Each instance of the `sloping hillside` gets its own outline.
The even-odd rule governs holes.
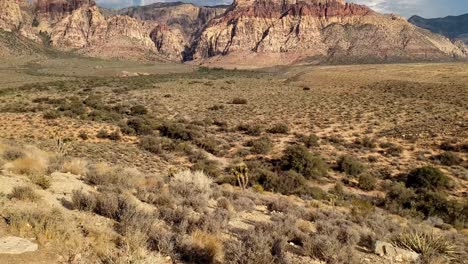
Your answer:
[[[445,36],[452,39],[459,39],[463,40],[468,45],[468,14],[464,15],[456,16],[449,16],[442,18],[426,19],[419,16],[414,16],[409,19],[409,22],[419,27],[427,29],[431,31]]]

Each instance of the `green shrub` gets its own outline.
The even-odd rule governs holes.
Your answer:
[[[385,149],[386,154],[392,156],[397,157],[401,155],[403,151],[403,149],[402,147],[390,142],[385,142],[380,144],[380,147]]]
[[[247,99],[243,98],[235,97],[237,98],[235,98],[230,102],[233,104],[247,104]]]
[[[261,137],[261,138],[250,141],[247,145],[251,147],[251,152],[257,154],[267,154],[272,150],[273,146],[273,144],[271,140],[267,137]]]
[[[51,111],[48,111],[43,114],[43,118],[46,119],[50,120],[60,118],[61,115],[60,112],[53,110],[49,110]]]
[[[364,137],[356,140],[355,143],[362,146],[362,147],[372,149],[376,147],[376,143],[375,139],[373,139],[367,136]]]
[[[195,137],[195,135],[192,130],[187,129],[183,124],[172,122],[166,122],[157,129],[159,130],[161,135],[172,139],[184,140],[185,141],[193,140]]]
[[[363,190],[366,191],[371,191],[375,189],[377,181],[375,177],[374,176],[370,174],[364,173],[365,174],[361,174],[358,179],[358,187]]]
[[[217,140],[216,138],[212,137],[205,137],[203,138],[202,138],[195,140],[195,144],[199,147],[210,153],[215,155],[219,155],[222,149],[222,147],[221,149],[222,143]]]
[[[412,188],[419,188],[435,190],[439,190],[443,189],[447,187],[449,183],[449,177],[445,176],[443,172],[436,168],[430,166],[426,166],[415,169],[408,174],[406,182],[406,186]]]
[[[115,141],[117,141],[121,139],[122,137],[122,136],[119,130],[116,130],[112,132],[108,135],[108,139]]]
[[[328,167],[327,165],[319,155],[315,155],[308,151],[306,147],[298,145],[288,146],[281,159],[282,168],[285,170],[293,170],[301,174],[308,179],[315,178],[323,177],[327,175]]]
[[[139,144],[139,146],[143,149],[155,154],[162,154],[164,150],[168,150],[172,149],[173,145],[171,140],[169,139],[156,137],[154,136],[146,136],[142,138],[141,137]]]
[[[221,174],[220,163],[214,160],[202,159],[198,161],[192,166],[192,171],[201,171],[205,173],[207,175],[214,178],[219,177]]]
[[[152,124],[147,120],[142,118],[136,117],[132,118],[127,121],[126,125],[121,127],[122,132],[128,134],[132,134],[134,133],[138,135],[147,135],[152,134],[153,130]]]
[[[307,148],[318,147],[319,147],[319,139],[316,135],[312,134],[308,135],[299,135],[299,141],[303,143]]]
[[[283,123],[280,123],[276,124],[268,130],[269,133],[276,134],[287,134],[289,132],[289,128],[287,124]]]
[[[455,153],[451,152],[444,152],[436,157],[437,161],[438,159],[442,165],[449,166],[460,165],[463,161],[464,160]]]
[[[340,158],[337,163],[339,171],[343,172],[351,176],[356,176],[364,172],[365,170],[365,166],[359,161],[353,157],[351,156],[346,156],[348,155],[340,157]]]
[[[262,132],[263,130],[262,126],[255,124],[240,124],[237,128],[238,131],[244,132],[249,135],[254,136],[259,136]]]
[[[89,137],[86,131],[80,131],[78,137],[82,139],[82,140],[86,140],[90,138]]]
[[[102,129],[100,130],[99,130],[96,136],[98,138],[103,139],[107,139],[109,137],[109,133],[106,131],[108,130]]]
[[[130,111],[131,115],[144,115],[148,113],[148,111],[145,106],[141,105],[135,105],[130,108]]]

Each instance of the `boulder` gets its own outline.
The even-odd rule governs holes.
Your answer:
[[[38,245],[30,241],[23,238],[12,236],[8,236],[6,237],[1,237],[0,240],[0,254],[21,254],[27,252],[33,252],[37,250],[38,250]]]
[[[375,245],[374,252],[377,255],[391,259],[393,261],[401,262],[405,261],[415,261],[419,259],[420,255],[416,252],[396,247],[390,243],[381,241],[377,241]]]

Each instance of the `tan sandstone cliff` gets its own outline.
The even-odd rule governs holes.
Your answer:
[[[465,57],[463,51],[445,38],[420,29],[410,24],[402,18],[392,15],[381,15],[364,6],[345,2],[341,0],[308,0],[302,1],[284,0],[237,0],[224,16],[211,21],[206,29],[200,35],[194,48],[194,59],[199,60],[213,57],[233,63],[258,64],[284,64],[306,60],[310,61],[347,62],[369,62],[392,61],[435,60]]]
[[[467,50],[462,43],[454,43],[444,37],[419,28],[394,15],[384,15],[377,13],[365,6],[348,3],[342,0],[236,0],[230,7],[200,7],[183,3],[157,4],[103,13],[93,0],[35,0],[31,3],[27,0],[0,0],[0,28],[59,49],[96,57],[148,60],[169,60],[174,61],[193,60],[197,63],[214,63],[256,67],[295,63],[355,63],[445,60],[466,58]]]

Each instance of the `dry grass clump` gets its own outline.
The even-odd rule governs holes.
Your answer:
[[[47,165],[43,160],[30,157],[25,157],[14,160],[12,163],[11,172],[22,175],[38,175],[45,174],[47,169]]]
[[[73,159],[67,160],[63,163],[62,169],[62,172],[66,173],[70,173],[76,175],[84,175],[88,172],[87,171],[88,162],[85,160],[77,158]]]
[[[30,181],[41,188],[45,190],[49,188],[52,184],[51,181],[51,177],[43,174],[39,175],[33,175],[29,176]]]
[[[101,186],[107,186],[111,185],[122,188],[130,188],[134,187],[136,183],[142,178],[142,174],[138,170],[126,168],[114,167],[106,163],[99,163],[88,166],[88,170],[84,177],[84,178],[89,184]]]
[[[24,237],[36,237],[40,243],[45,243],[51,240],[63,240],[67,238],[70,233],[70,227],[67,223],[62,213],[57,209],[48,210],[44,209],[17,209],[13,210],[8,210],[3,212],[2,214],[9,228],[13,231]]]
[[[283,169],[288,170],[293,170],[301,174],[306,178],[311,179],[316,179],[327,175],[328,167],[327,165],[320,156],[316,154],[312,154],[306,147],[299,145],[288,146],[284,153],[282,160]]]
[[[200,230],[196,230],[188,237],[182,243],[181,249],[182,253],[182,259],[191,263],[223,263],[224,254],[223,249],[223,243],[217,235],[208,233]]]
[[[29,186],[15,186],[12,191],[7,197],[10,199],[15,199],[23,201],[29,201],[34,202],[39,201],[40,197],[34,190],[34,189]]]

